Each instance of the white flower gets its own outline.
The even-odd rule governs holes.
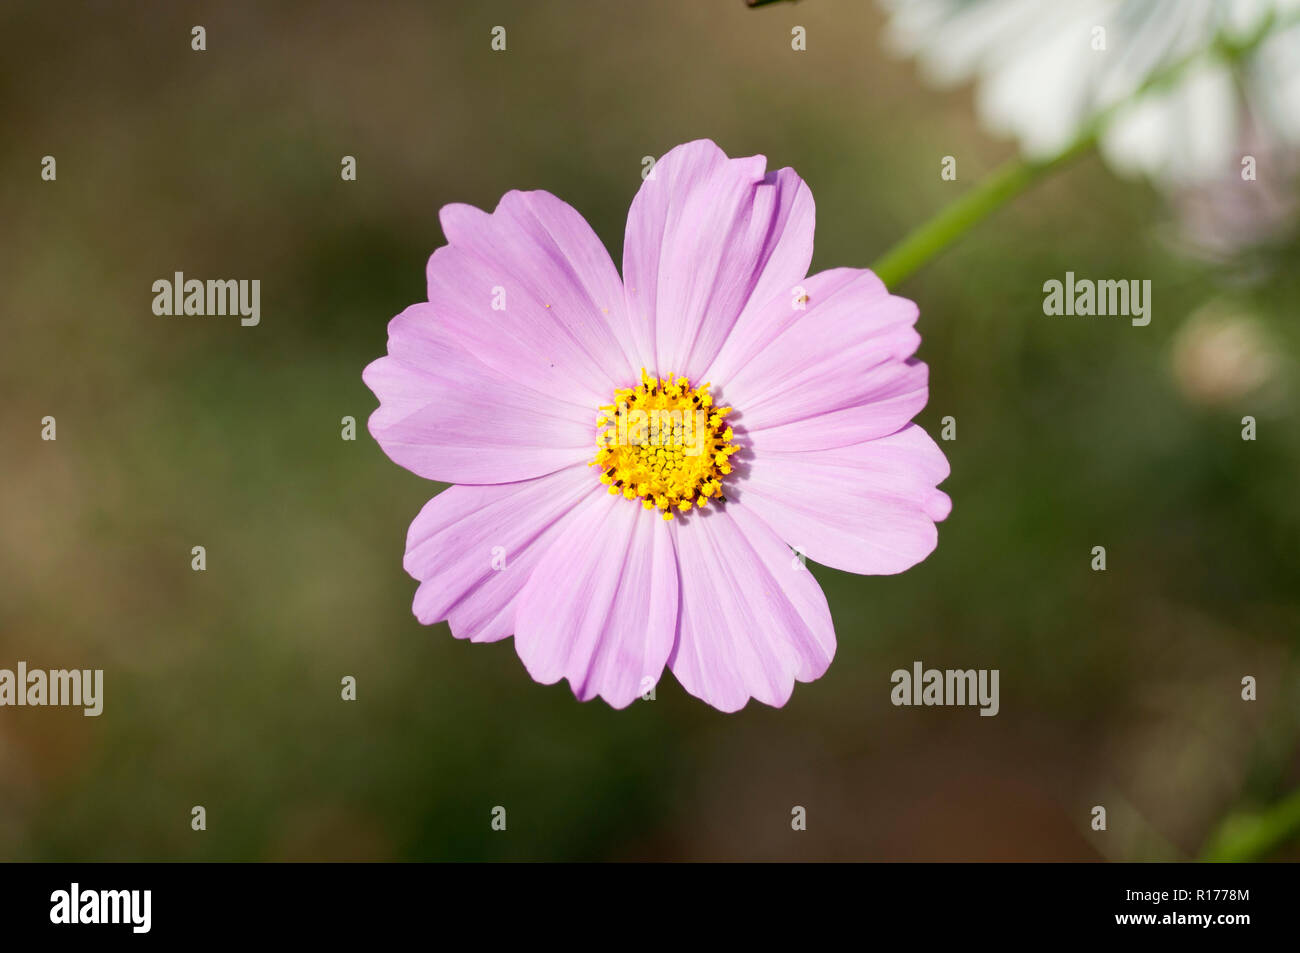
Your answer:
[[[1300,0],[879,0],[891,14],[887,38],[896,49],[917,58],[926,76],[942,84],[976,80],[977,107],[983,120],[996,131],[1015,136],[1027,157],[1046,158],[1068,146],[1099,111],[1124,102],[1101,136],[1100,150],[1112,167],[1122,174],[1145,174],[1159,185],[1180,186],[1212,180],[1238,165],[1247,132],[1260,138],[1269,151],[1300,145]],[[1126,103],[1153,74],[1224,40],[1240,45],[1271,23],[1280,25],[1236,64],[1223,54],[1201,57],[1168,87],[1153,89]]]

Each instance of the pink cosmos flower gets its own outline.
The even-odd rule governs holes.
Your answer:
[[[439,218],[448,241],[428,260],[428,302],[412,305],[389,323],[388,354],[367,366],[363,379],[380,400],[368,429],[391,459],[424,478],[455,484],[430,500],[409,528],[404,567],[419,583],[412,609],[423,624],[447,621],[455,637],[486,643],[512,636],[530,676],[547,685],[566,677],[579,700],[600,696],[618,709],[650,690],[667,666],[687,691],[723,711],[740,710],[750,698],[781,707],[798,681],[818,679],[830,665],[837,644],[827,601],[801,557],[857,574],[898,574],[930,554],[951,501],[935,487],[950,473],[945,456],[911,419],[928,400],[927,366],[915,359],[917,306],[890,293],[869,270],[841,268],[806,276],[813,252],[814,203],[808,186],[789,168],[768,173],[764,156],[730,159],[710,140],[679,145],[657,163],[630,206],[621,278],[603,245],[579,213],[545,191],[507,193],[492,214],[463,204],[444,207]]]

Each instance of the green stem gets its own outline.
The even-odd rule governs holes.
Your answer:
[[[1091,148],[1096,139],[1087,136],[1048,160],[1035,162],[1021,158],[1010,160],[999,167],[983,181],[945,208],[935,217],[910,233],[871,266],[887,287],[896,286],[994,211],[1022,192],[1041,177]]]
[[[877,260],[872,269],[888,287],[895,287],[985,218],[1045,175],[1094,147],[1103,131],[1121,110],[1151,92],[1172,86],[1191,67],[1209,56],[1236,63],[1252,52],[1272,33],[1300,24],[1300,10],[1280,19],[1271,13],[1253,34],[1243,39],[1231,40],[1221,33],[1207,48],[1178,59],[1153,74],[1128,96],[1093,115],[1076,139],[1055,155],[1043,160],[1014,159],[1000,166],[985,180],[944,209],[936,216],[906,236]]]

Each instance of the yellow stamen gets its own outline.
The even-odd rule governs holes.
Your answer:
[[[613,494],[640,501],[646,510],[658,510],[665,521],[694,508],[704,508],[710,499],[726,502],[721,490],[722,479],[733,470],[729,458],[741,449],[733,443],[733,430],[724,422],[732,407],[714,407],[709,382],[692,387],[689,378],[670,375],[652,379],[643,368],[639,385],[615,390],[613,403],[599,408],[596,458],[590,464],[603,470],[600,479]]]

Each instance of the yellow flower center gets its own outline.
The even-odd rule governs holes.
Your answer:
[[[706,506],[710,498],[724,502],[722,479],[733,470],[729,458],[741,448],[732,443],[733,431],[724,422],[732,407],[714,407],[709,382],[693,387],[687,377],[650,378],[642,368],[640,385],[615,390],[613,404],[601,407],[597,422],[597,454],[591,465],[602,469],[601,480],[613,495],[621,493],[628,500],[640,499],[645,509],[658,509],[666,521],[672,519],[677,511]]]

